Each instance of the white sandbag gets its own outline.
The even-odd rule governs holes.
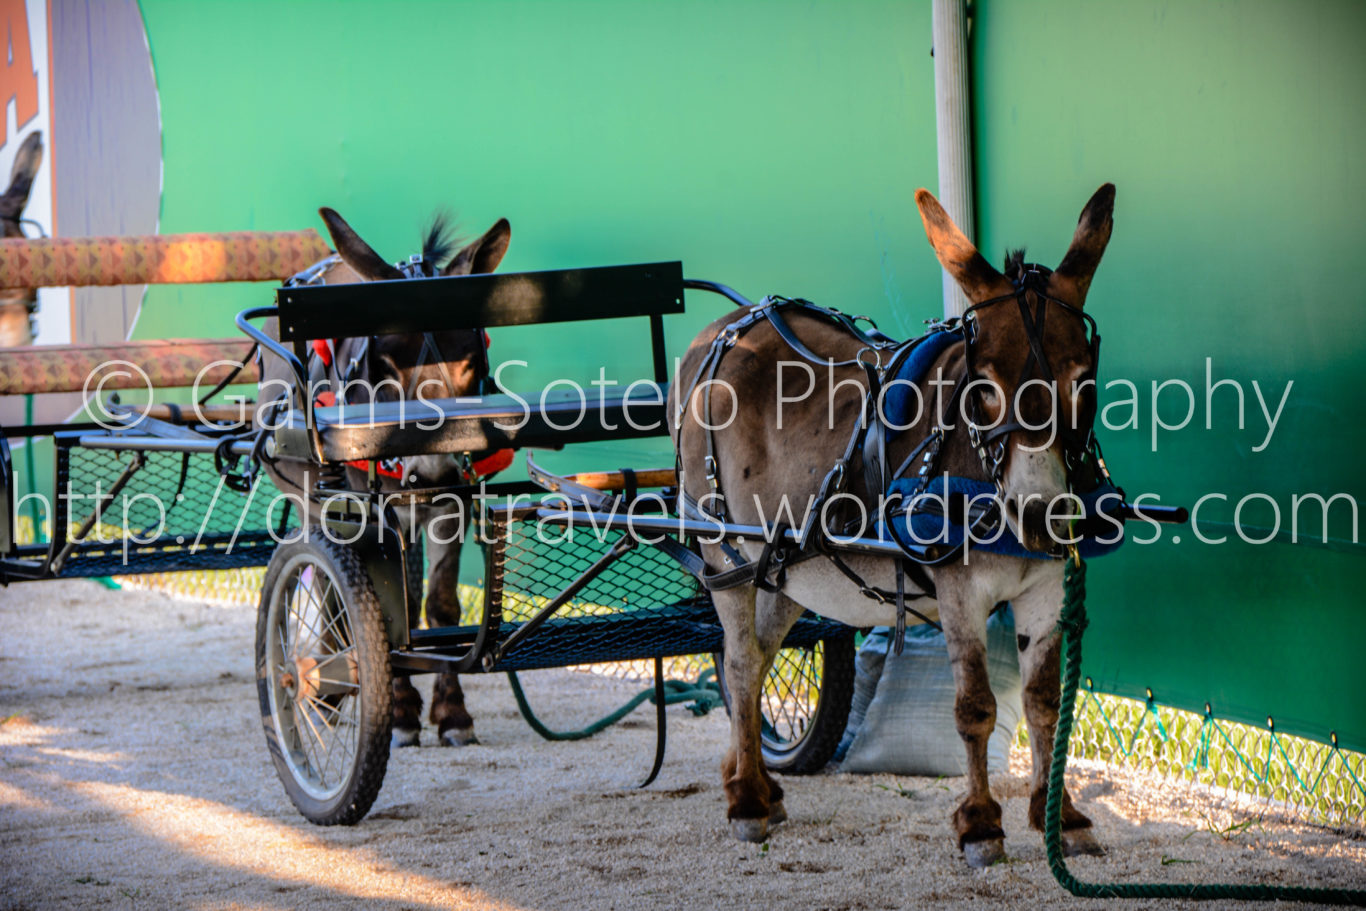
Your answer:
[[[837,758],[842,755],[841,771],[860,773],[890,773],[924,776],[956,776],[966,774],[966,754],[954,721],[955,687],[943,633],[925,624],[908,630],[902,656],[890,655],[891,629],[876,627],[861,646],[857,660],[854,703]],[[997,705],[996,727],[988,741],[988,771],[993,774],[1007,770],[1009,750],[1022,714],[1022,697],[1013,619],[1008,608],[990,617],[987,627],[987,670]]]

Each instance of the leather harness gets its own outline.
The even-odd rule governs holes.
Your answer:
[[[1030,350],[1019,381],[1021,385],[1038,373],[1046,383],[1055,379],[1043,346],[1044,316],[1049,302],[1082,321],[1091,360],[1082,381],[1095,379],[1100,339],[1093,319],[1081,310],[1044,293],[1050,269],[1034,264],[1016,264],[1006,273],[1014,285],[1012,292],[974,305],[959,319],[933,321],[927,334],[899,343],[879,331],[869,318],[853,316],[803,300],[770,295],[719,331],[678,402],[680,420],[700,387],[705,452],[703,468],[709,491],[699,500],[679,489],[679,510],[691,518],[726,523],[727,511],[711,416],[711,392],[721,360],[746,332],[766,320],[790,349],[807,362],[824,367],[861,367],[867,383],[863,407],[842,453],[826,473],[792,546],[785,543],[787,528],[775,523],[757,560],[750,562],[724,538],[718,543],[730,569],[703,571],[702,584],[711,591],[751,584],[766,591],[781,591],[789,565],[824,554],[869,599],[896,605],[895,653],[901,653],[907,612],[936,627],[940,625],[907,605],[907,600],[936,597],[935,585],[926,569],[953,560],[974,534],[980,539],[999,525],[1000,511],[997,502],[967,518],[972,531],[958,547],[939,550],[902,538],[889,518],[895,507],[916,508],[918,496],[938,470],[948,430],[938,421],[893,472],[887,466],[888,423],[882,407],[884,390],[916,348],[943,331],[955,334],[965,343],[966,365],[938,418],[953,414],[967,395],[969,441],[1003,503],[1006,444],[1009,433],[1030,429],[1018,415],[1018,394],[998,424],[984,427],[974,382],[984,380],[977,371],[976,344],[980,330],[979,315],[984,309],[1013,299],[1018,303]],[[912,494],[885,498],[881,522],[903,553],[896,561],[896,591],[890,592],[870,586],[838,555],[839,546],[820,517],[829,498],[847,492],[854,454],[859,456],[865,493],[876,498],[920,460]],[[835,324],[862,345],[853,358],[837,361],[817,355],[795,335],[786,313],[798,313]],[[1092,429],[1094,410],[1090,408],[1083,421],[1085,433],[1060,433],[1069,481],[1087,465],[1093,466],[1092,485],[1108,478]],[[907,592],[907,574],[920,592]],[[857,323],[866,321],[871,328],[865,331]]]

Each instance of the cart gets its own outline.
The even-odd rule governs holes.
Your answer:
[[[47,544],[15,543],[16,498],[7,442],[1,448],[0,582],[267,565],[257,621],[256,664],[262,723],[275,767],[292,802],[313,823],[351,825],[364,817],[381,788],[390,750],[392,676],[449,670],[477,674],[653,658],[659,734],[650,781],[659,770],[664,747],[662,658],[722,651],[723,629],[699,580],[701,563],[689,542],[715,528],[679,518],[672,508],[673,470],[608,472],[560,478],[528,459],[529,481],[383,492],[373,466],[398,456],[562,447],[568,444],[667,434],[664,315],[683,311],[685,288],[719,294],[744,307],[751,303],[722,284],[684,279],[678,261],[602,268],[279,288],[275,304],[239,313],[237,326],[290,366],[298,386],[286,412],[268,429],[204,411],[111,406],[118,423],[20,427],[6,437],[52,438],[55,486]],[[321,407],[308,400],[305,348],[314,339],[624,318],[647,322],[654,376],[629,385],[433,400],[420,415],[405,413],[401,403]],[[774,770],[803,774],[824,768],[842,735],[853,690],[854,629],[808,613],[788,635],[763,698],[765,758]],[[483,546],[482,589],[472,623],[432,629],[421,624],[420,555],[401,531],[400,511],[443,495],[471,503],[467,532]],[[355,490],[332,482],[309,492],[323,513],[314,528],[255,471],[262,459],[297,459],[322,468],[369,462],[369,484]],[[255,323],[276,316],[278,340]],[[764,528],[727,530],[762,536]]]

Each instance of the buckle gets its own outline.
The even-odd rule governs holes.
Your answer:
[[[873,347],[863,347],[856,352],[855,359],[861,366],[868,367],[881,372],[883,366],[881,359],[881,350]],[[865,352],[872,355],[871,360],[864,359]]]
[[[831,468],[826,477],[822,486],[823,491],[827,492],[833,490],[838,492],[843,490],[845,480],[846,468],[846,461],[840,460]]]

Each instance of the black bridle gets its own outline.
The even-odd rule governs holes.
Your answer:
[[[426,364],[429,356],[438,369],[449,396],[454,397],[458,395],[454,382],[446,367],[448,360],[442,352],[434,332],[429,331],[422,333],[422,345],[414,371],[414,383],[418,374]],[[472,329],[477,343],[477,351],[475,367],[478,394],[483,395],[491,391],[491,371],[487,337],[484,329]],[[406,263],[397,264],[405,278],[430,278],[437,274],[436,263],[425,256],[413,255]]]
[[[1011,292],[968,307],[960,322],[965,345],[966,373],[964,378],[968,411],[968,438],[986,473],[1004,500],[1003,473],[1010,433],[1043,429],[1024,423],[1019,412],[1020,390],[1031,380],[1041,380],[1053,390],[1054,401],[1058,401],[1057,379],[1044,348],[1045,318],[1052,303],[1064,317],[1079,320],[1087,342],[1088,362],[1085,372],[1075,381],[1078,393],[1090,383],[1092,391],[1084,414],[1078,413],[1075,425],[1062,421],[1062,415],[1055,413],[1052,420],[1059,421],[1056,435],[1061,444],[1070,485],[1076,487],[1074,476],[1095,456],[1103,471],[1093,431],[1097,396],[1095,388],[1101,339],[1095,320],[1082,310],[1045,292],[1052,270],[1041,265],[1016,263],[1007,271],[1014,287]],[[1015,300],[1030,348],[1016,384],[1016,394],[1009,399],[1001,419],[992,426],[982,420],[981,386],[993,384],[977,369],[980,332],[979,314],[987,308]]]

